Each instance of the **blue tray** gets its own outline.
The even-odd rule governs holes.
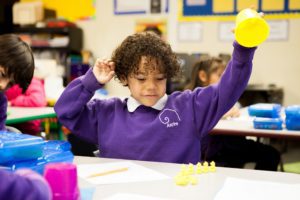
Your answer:
[[[255,130],[256,129],[263,129],[278,130],[282,130],[282,126],[283,120],[280,118],[263,118],[258,117],[254,118],[253,122]]]
[[[287,118],[299,118],[300,120],[300,105],[292,105],[294,106],[289,106],[285,108],[285,113]]]
[[[55,141],[47,141],[44,147],[43,151],[42,156],[36,159],[29,160],[23,161],[6,163],[5,165],[1,166],[3,169],[9,170],[13,171],[22,168],[28,168],[37,172],[41,174],[43,174],[46,164],[50,163],[63,162],[67,162],[72,163],[74,158],[74,156],[70,150],[71,146],[69,142],[65,141],[59,141],[53,140]]]
[[[43,149],[45,142],[41,137],[33,136],[32,135],[16,133],[4,131],[0,131],[0,164],[2,164],[14,161],[14,162],[19,161],[33,159],[35,159],[42,156],[43,152]]]
[[[262,103],[257,103],[259,104],[255,104],[248,107],[248,112],[250,116],[260,117],[267,118],[280,118],[281,106],[280,104],[276,104]]]

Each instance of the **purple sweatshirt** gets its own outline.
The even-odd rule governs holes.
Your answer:
[[[97,99],[91,100],[95,91],[104,86],[98,83],[91,69],[84,75],[72,81],[67,87],[55,105],[55,110],[60,122],[68,128],[75,134],[93,143],[98,144],[101,157],[167,162],[180,163],[196,163],[201,160],[200,156],[201,138],[209,133],[219,120],[237,101],[247,85],[252,69],[252,61],[255,48],[246,48],[234,43],[234,51],[230,62],[219,83],[205,88],[197,88],[193,91],[175,92],[169,95],[166,103],[162,110],[159,110],[141,105],[133,112],[128,112],[127,99],[123,100],[116,98],[101,100]]]
[[[5,125],[7,114],[7,100],[6,95],[2,92],[0,92],[0,130],[5,130]]]
[[[51,199],[52,194],[49,185],[43,177],[36,173],[30,170],[25,169],[21,169],[16,171],[16,173],[8,172],[9,171],[0,170],[0,178],[1,182],[0,187],[0,199],[15,200],[46,200]]]

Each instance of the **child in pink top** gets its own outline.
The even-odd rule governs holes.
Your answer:
[[[27,107],[43,107],[47,105],[43,81],[39,79],[35,78],[33,78],[28,88],[25,93],[22,93],[22,89],[17,85],[15,85],[8,89],[5,93],[7,97],[8,103],[10,106]],[[39,133],[40,131],[40,125],[41,121],[39,120],[36,120],[28,122],[19,124],[15,124],[14,127],[18,128],[21,132],[35,135]]]

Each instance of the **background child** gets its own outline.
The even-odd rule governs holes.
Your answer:
[[[255,162],[255,169],[276,171],[280,160],[280,155],[278,151],[271,146],[256,142],[252,140],[248,140],[244,137],[238,136],[209,135],[208,135],[203,138],[201,149],[203,159],[209,161],[215,161],[220,166],[242,168],[247,162]],[[221,59],[212,57],[207,57],[194,64],[191,78],[191,82],[187,85],[186,89],[190,89],[193,90],[198,87],[207,87],[218,82],[222,74],[225,67],[224,63]],[[230,117],[238,117],[240,113],[239,112],[238,106],[234,105],[223,117],[225,118]]]
[[[26,91],[27,92],[22,93],[22,89],[18,86],[20,85],[15,85],[10,88],[6,90],[5,94],[6,94],[8,100],[8,104],[11,106],[28,107],[44,107],[48,104],[47,103],[45,92],[44,85],[42,80],[37,78],[33,78],[29,86]],[[41,120],[32,120],[34,121],[12,125],[21,131],[23,133],[25,133],[35,135],[39,134],[41,130]]]
[[[232,59],[221,79],[220,84],[207,88],[198,88],[193,91],[175,92],[170,95],[166,95],[166,80],[177,75],[179,71],[179,64],[176,56],[169,45],[158,36],[150,32],[141,32],[127,37],[113,53],[112,60],[98,60],[93,67],[83,76],[76,79],[69,84],[55,105],[55,110],[60,121],[75,134],[99,145],[101,157],[180,163],[197,163],[200,159],[201,138],[208,134],[219,120],[236,102],[246,86],[250,76],[255,48],[245,48],[234,42],[234,49]],[[129,88],[131,96],[123,100],[116,98],[101,100],[97,99],[90,101],[95,91],[111,80],[115,75],[121,83]]]
[[[0,185],[0,199],[25,200],[23,199],[34,200],[50,200],[52,195],[50,187],[44,178],[38,174],[28,169],[21,169],[16,171],[15,173],[6,171],[0,169],[1,184]]]
[[[5,124],[7,108],[7,100],[4,91],[14,83],[19,85],[23,92],[25,92],[32,79],[34,70],[34,59],[30,47],[17,36],[13,34],[6,34],[4,35],[0,35],[0,130],[5,130]],[[39,175],[32,171],[24,170],[17,172],[19,173],[14,174],[0,169],[0,178],[1,182],[0,187],[0,199],[50,199],[50,189],[45,180]]]

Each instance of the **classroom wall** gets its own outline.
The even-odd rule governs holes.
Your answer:
[[[170,10],[168,14],[136,15],[123,15],[115,16],[113,13],[113,1],[109,0],[96,0],[96,20],[82,21],[77,23],[84,31],[84,48],[92,51],[97,58],[110,57],[111,53],[124,38],[130,34],[134,33],[136,20],[145,19],[167,19],[168,27],[168,39],[174,51],[191,53],[196,52],[204,52],[213,55],[217,55],[220,53],[232,53],[232,44],[229,42],[220,42],[218,38],[218,22],[203,22],[203,37],[201,43],[179,43],[177,40],[177,1],[170,0]],[[274,42],[268,41],[259,46],[255,55],[253,72],[249,83],[264,84],[268,84],[273,83],[284,88],[285,95],[284,100],[284,105],[300,104],[300,93],[298,88],[300,87],[300,64],[299,60],[300,44],[300,19],[289,20],[289,35],[287,41],[278,41]],[[127,96],[129,93],[127,89],[119,84],[118,81],[113,81],[105,86],[111,95],[123,96]]]

